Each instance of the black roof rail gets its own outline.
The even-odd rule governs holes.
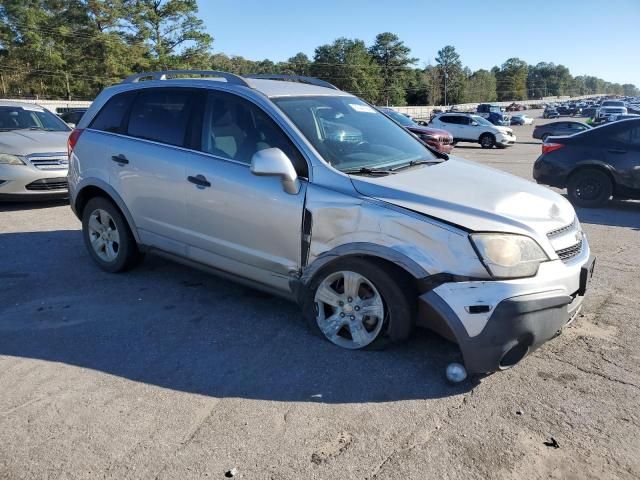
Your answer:
[[[251,74],[247,75],[244,75],[244,78],[255,79],[277,80],[288,81],[296,81],[301,83],[305,83],[322,87],[340,90],[339,88],[332,84],[323,80],[316,78],[307,76],[297,75],[275,74]]]
[[[122,83],[136,83],[143,79],[160,80],[165,80],[169,77],[176,75],[189,75],[210,76],[224,78],[228,83],[253,88],[242,76],[226,72],[210,70],[164,70],[166,71],[146,72],[132,75],[126,78]]]

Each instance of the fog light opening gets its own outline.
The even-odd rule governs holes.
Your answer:
[[[526,356],[529,351],[529,346],[523,343],[518,343],[504,354],[501,359],[499,365],[500,369],[507,369],[512,367],[522,360]]]

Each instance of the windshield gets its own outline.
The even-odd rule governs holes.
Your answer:
[[[490,106],[489,111],[492,113],[499,113],[501,112],[501,108],[498,106]]]
[[[0,106],[0,131],[7,131],[25,129],[53,131],[69,131],[70,129],[64,122],[52,113],[37,106]]]
[[[476,115],[472,116],[471,115],[471,119],[476,122],[480,125],[487,126],[493,126],[493,124],[484,118],[480,116],[474,116]]]
[[[358,98],[342,96],[315,96],[311,97],[290,97],[274,98],[273,102],[289,117],[326,161],[339,170],[346,171],[357,169],[386,169],[421,161],[438,161],[428,148],[410,133]]]
[[[409,118],[402,114],[393,110],[384,109],[383,112],[397,122],[406,127],[413,126],[417,124]]]

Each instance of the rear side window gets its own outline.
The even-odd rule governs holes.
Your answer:
[[[128,122],[127,132],[130,136],[178,146],[185,146],[185,137],[189,121],[189,115],[194,94],[190,91],[184,90],[154,89],[140,92],[135,99],[131,111]]]
[[[126,92],[114,96],[106,103],[88,127],[90,128],[113,133],[120,133],[124,118],[136,93],[137,92]]]
[[[458,117],[456,116],[441,116],[440,119],[441,122],[446,123],[455,124],[459,124]]]

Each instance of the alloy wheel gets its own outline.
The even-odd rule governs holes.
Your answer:
[[[92,249],[101,260],[108,262],[113,262],[117,257],[120,250],[120,235],[114,220],[108,212],[102,209],[96,209],[91,213],[88,224],[88,229],[89,237]]]
[[[365,277],[358,273],[350,271],[338,271],[326,277],[317,288],[314,299],[316,308],[316,321],[320,329],[328,340],[337,345],[349,349],[360,349],[370,344],[377,338],[384,324],[386,311],[382,298],[375,286]]]

